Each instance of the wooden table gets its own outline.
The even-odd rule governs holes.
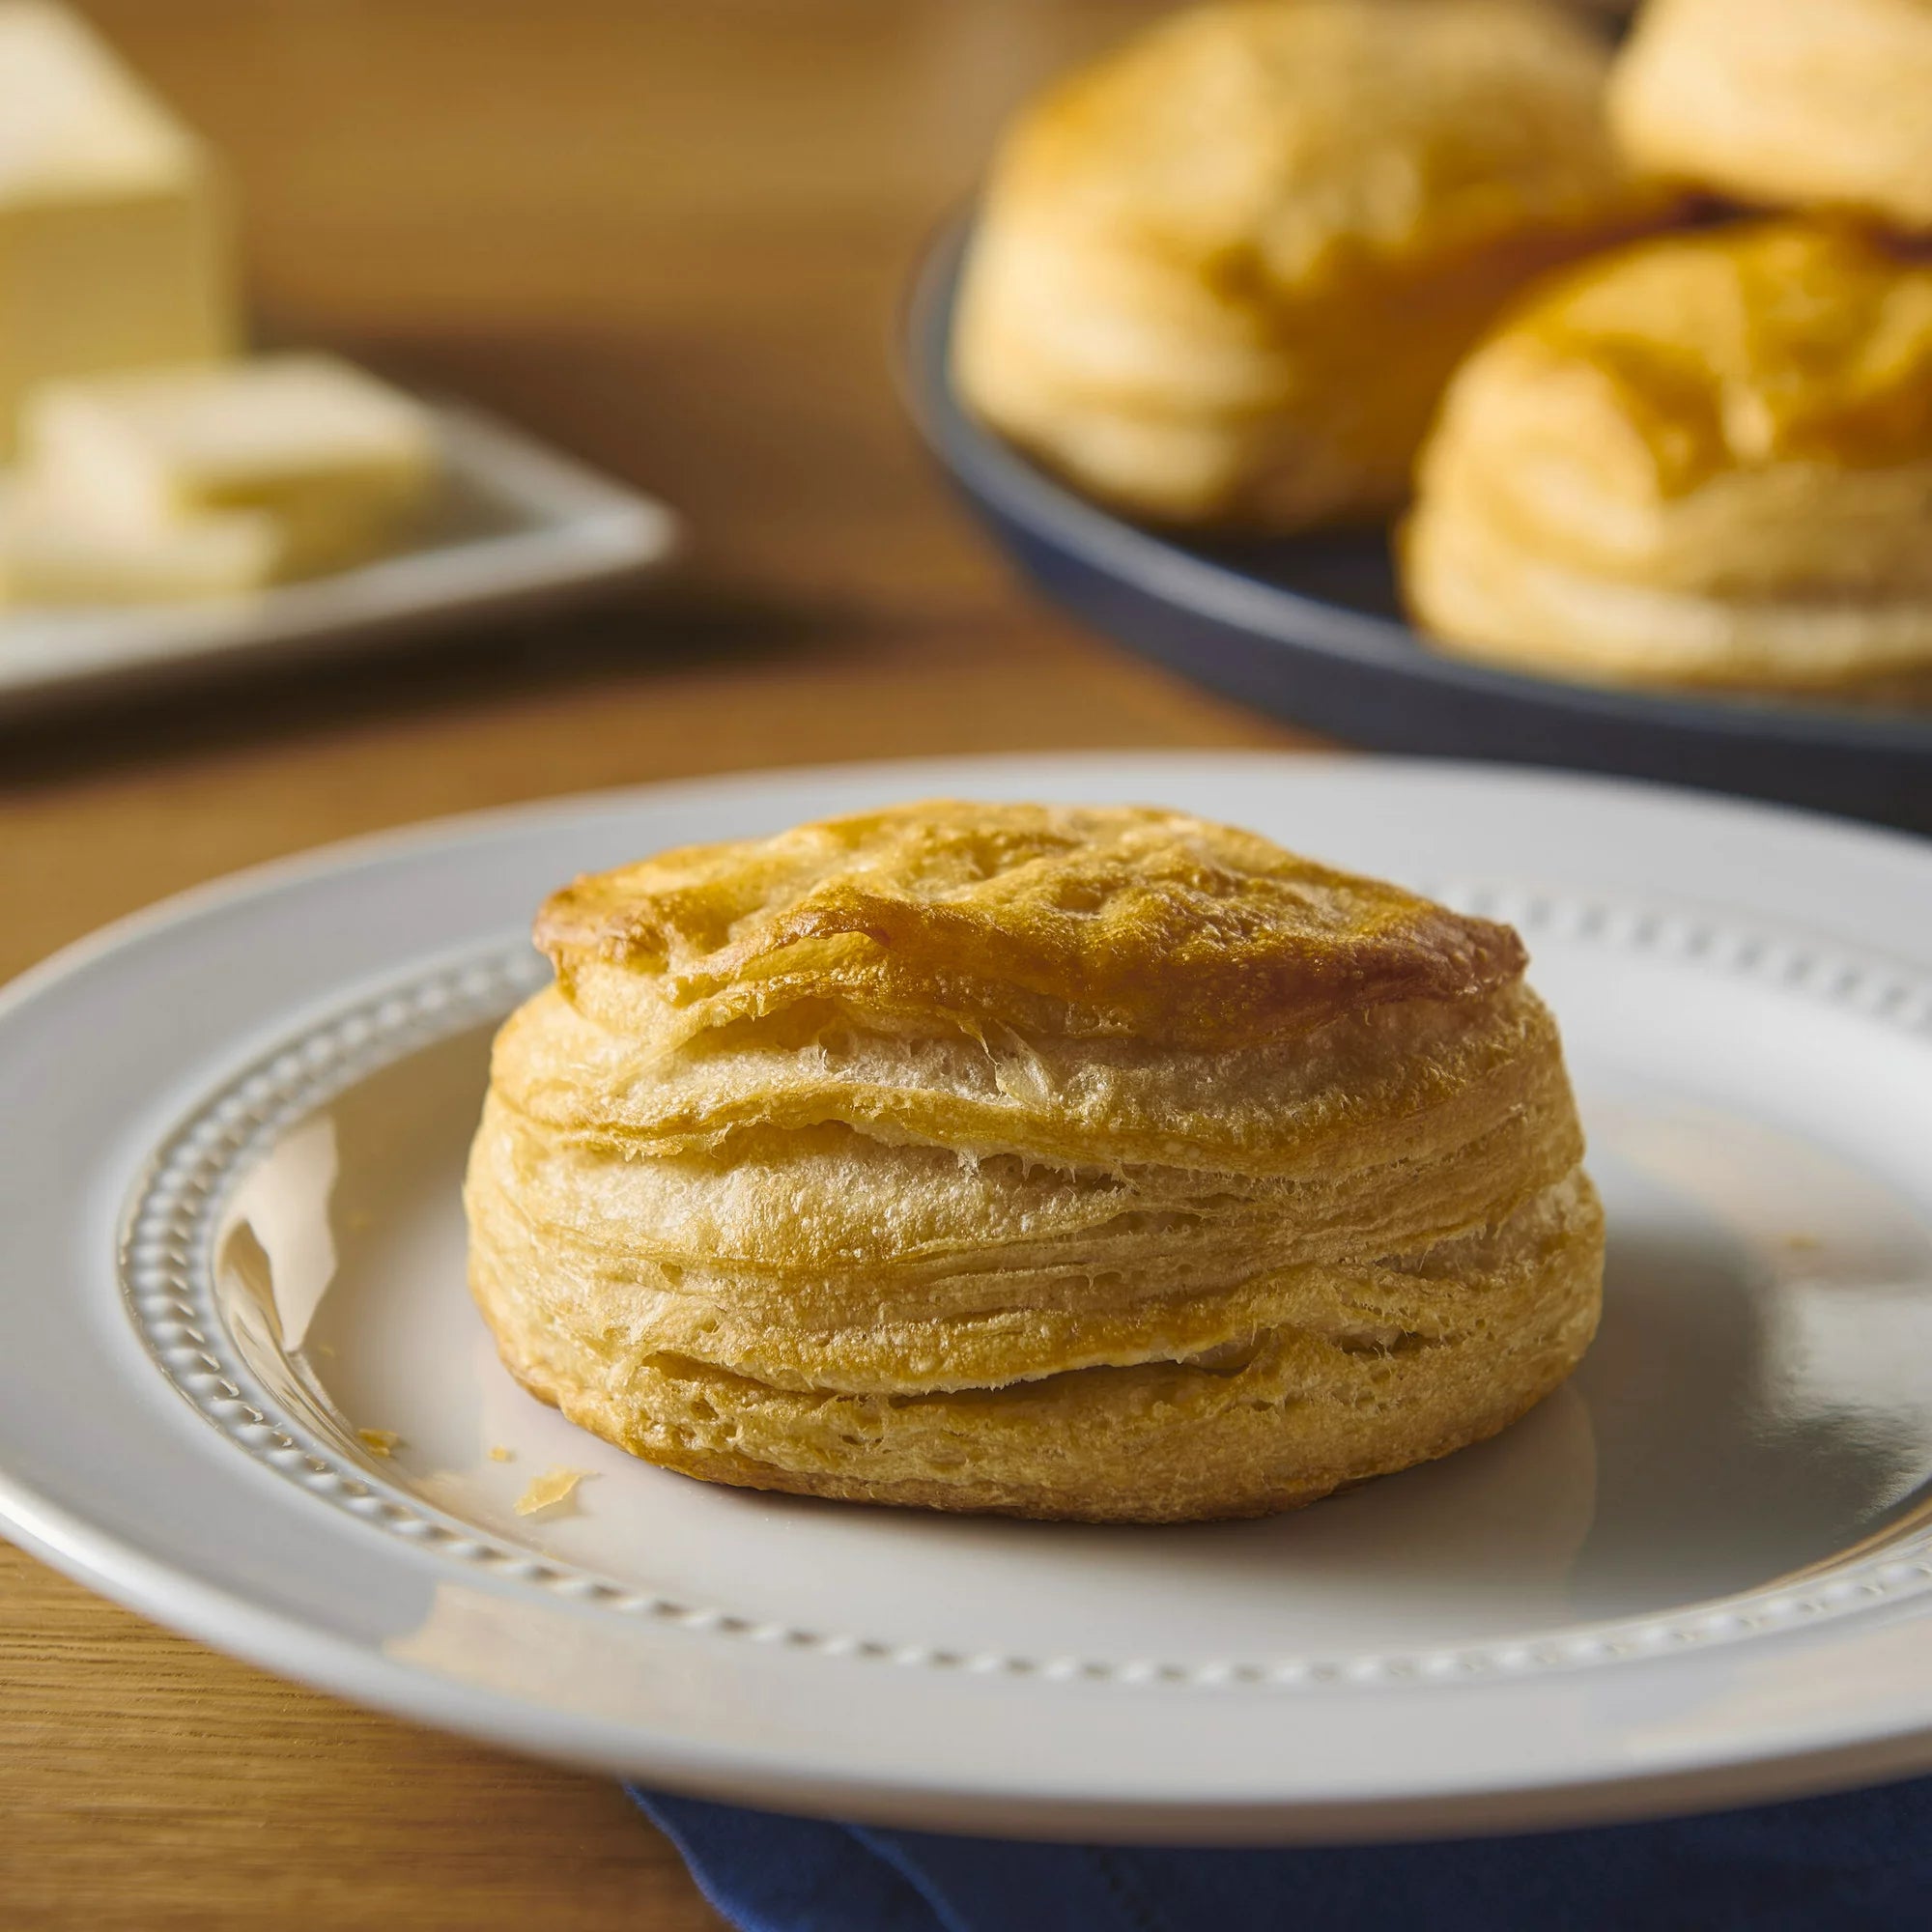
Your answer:
[[[433,654],[222,688],[0,737],[0,979],[114,916],[232,867],[379,826],[564,790],[772,763],[1036,747],[1290,743],[1290,735],[1144,668],[1029,602],[952,507],[898,417],[887,351],[895,294],[923,229],[969,186],[1000,115],[1038,78],[1133,17],[1130,0],[100,0],[93,15],[228,156],[244,200],[252,282],[262,322],[279,338],[331,343],[411,380],[468,394],[679,504],[694,524],[696,553],[680,582],[635,605]],[[144,1624],[0,1545],[0,1923],[10,1926],[547,1927],[716,1925],[672,1856],[609,1780],[532,1765],[299,1691]]]

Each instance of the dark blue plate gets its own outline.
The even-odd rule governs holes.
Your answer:
[[[1402,619],[1385,540],[1375,532],[1236,544],[1187,540],[1139,527],[1082,499],[980,426],[960,408],[948,382],[947,342],[966,228],[942,234],[921,266],[905,313],[903,351],[906,399],[924,439],[982,521],[1037,587],[1100,631],[1218,691],[1345,741],[1406,753],[1461,755],[1635,775],[1810,806],[1932,832],[1932,716],[1642,694],[1494,670],[1430,651]]]

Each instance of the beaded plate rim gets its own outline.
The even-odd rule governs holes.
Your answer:
[[[160,1141],[131,1190],[122,1220],[117,1265],[126,1311],[149,1357],[177,1393],[226,1439],[304,1493],[433,1556],[555,1598],[700,1634],[932,1670],[1125,1685],[1326,1689],[1512,1678],[1634,1661],[1803,1629],[1932,1590],[1932,1526],[1910,1530],[1864,1556],[1676,1609],[1498,1640],[1253,1660],[1105,1659],[967,1651],[802,1628],[639,1589],[481,1530],[395,1485],[286,1410],[251,1373],[222,1315],[211,1259],[223,1209],[251,1167],[292,1126],[360,1079],[467,1028],[499,1018],[547,980],[548,969],[522,941],[498,940],[425,964],[326,1012],[255,1056],[201,1098]],[[1460,881],[1436,885],[1432,895],[1466,912],[1510,922],[1524,934],[1662,956],[1807,997],[1921,1039],[1932,1035],[1932,973],[1791,931],[1697,908],[1513,883]]]

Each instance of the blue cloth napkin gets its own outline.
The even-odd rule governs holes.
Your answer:
[[[1007,1842],[818,1822],[638,1791],[631,1795],[676,1844],[708,1900],[742,1932],[1923,1932],[1932,1926],[1932,1778],[1879,1789],[1697,1818],[1506,1838],[1338,1849],[1200,1851]]]

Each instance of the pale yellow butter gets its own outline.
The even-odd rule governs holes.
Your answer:
[[[102,526],[17,483],[0,489],[0,600],[11,605],[127,605],[181,602],[237,595],[264,588],[282,575],[283,536],[274,519],[265,513],[241,511],[208,514],[156,529]]]
[[[434,423],[427,411],[400,391],[332,356],[287,353],[230,364],[146,371],[47,385],[31,396],[22,414],[21,470],[36,498],[99,532],[157,542],[209,518],[243,515],[270,519],[276,542],[270,574],[284,579],[347,567],[390,547],[433,497],[439,469]]]
[[[231,352],[240,334],[237,280],[226,194],[207,151],[156,99],[145,91],[75,15],[40,0],[0,0],[0,454],[12,448],[18,407],[30,388],[49,378],[213,358]]]

